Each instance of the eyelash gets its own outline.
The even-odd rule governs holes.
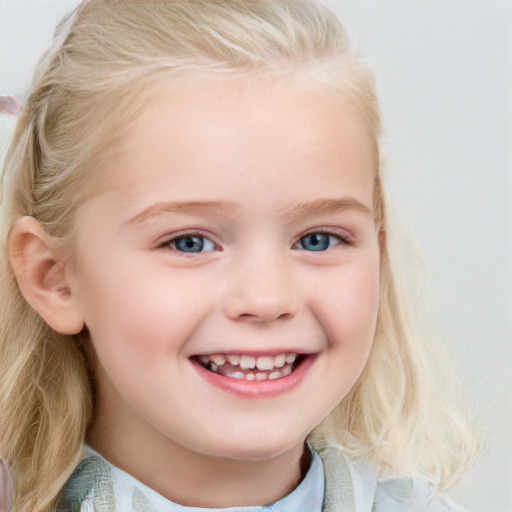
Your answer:
[[[170,249],[177,253],[182,255],[189,254],[199,254],[207,252],[212,252],[219,249],[219,246],[209,237],[201,233],[195,232],[184,232],[186,233],[181,233],[165,240],[158,244],[157,249]],[[194,237],[201,239],[202,243],[201,250],[206,240],[209,242],[214,249],[207,251],[186,251],[180,250],[174,245],[180,240],[193,239]]]
[[[307,252],[323,252],[336,246],[342,244],[348,246],[353,245],[354,241],[350,236],[342,234],[335,230],[323,229],[316,229],[301,235],[292,245],[292,249],[299,250],[303,250]],[[181,255],[190,254],[200,254],[208,252],[213,252],[219,250],[219,246],[210,238],[202,233],[194,232],[185,232],[167,239],[157,245],[157,249],[170,249]],[[304,240],[310,235],[322,235],[328,237],[328,247],[309,250],[304,247]],[[200,239],[201,245],[198,251],[191,251],[181,250],[176,247],[177,242],[181,240],[191,240],[194,238]],[[209,250],[203,251],[205,240]],[[337,240],[337,244],[330,245],[333,238]]]
[[[343,234],[336,230],[322,229],[315,229],[313,230],[301,235],[293,245],[292,248],[298,248],[298,247],[306,237],[313,235],[323,235],[329,238],[329,244],[332,237],[338,240],[338,243],[332,246],[323,249],[307,251],[302,245],[302,249],[308,252],[324,252],[327,250],[337,246],[338,245],[343,245],[350,246],[354,244],[354,240],[347,234]]]

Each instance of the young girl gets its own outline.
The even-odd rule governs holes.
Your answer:
[[[312,0],[173,0],[86,0],[59,26],[53,46],[41,61],[4,164],[2,198],[3,245],[1,299],[0,455],[13,466],[16,484],[14,510],[22,512],[63,511],[149,511],[224,510],[316,512],[325,511],[462,511],[443,493],[472,462],[476,451],[472,433],[450,402],[450,388],[441,380],[440,355],[413,324],[405,289],[397,280],[397,255],[392,253],[392,228],[381,183],[379,151],[380,121],[372,74],[352,54],[343,29],[331,12]]]

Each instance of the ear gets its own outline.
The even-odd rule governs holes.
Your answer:
[[[66,279],[67,264],[63,255],[58,250],[54,241],[33,217],[23,217],[12,228],[9,236],[8,249],[9,257],[18,285],[23,296],[33,309],[39,314],[52,329],[63,334],[77,334],[83,329],[84,321],[79,307]]]

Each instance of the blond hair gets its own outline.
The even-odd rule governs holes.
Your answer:
[[[84,337],[56,334],[27,304],[18,287],[7,257],[7,238],[12,225],[24,215],[34,216],[54,238],[72,251],[73,209],[95,190],[94,184],[109,178],[96,173],[97,163],[110,157],[118,139],[161,84],[179,76],[220,78],[269,76],[281,80],[301,74],[352,100],[361,110],[379,141],[380,119],[373,74],[354,57],[342,25],[328,9],[312,0],[86,0],[58,27],[54,43],[40,63],[4,163],[1,211],[2,233],[0,339],[0,454],[13,464],[16,476],[15,510],[35,512],[51,511],[55,498],[82,456],[84,437],[94,409],[93,377]],[[392,226],[378,172],[376,173],[374,199],[377,225],[386,231],[382,257],[381,292],[377,330],[369,361],[361,377],[342,403],[310,436],[318,450],[335,441],[341,443],[349,456],[368,458],[383,474],[421,476],[443,489],[454,482],[476,453],[472,431],[455,410],[445,383],[441,392],[433,386],[434,371],[439,382],[440,365],[446,358],[417,328],[410,310],[407,290],[398,283],[395,254],[391,258]]]

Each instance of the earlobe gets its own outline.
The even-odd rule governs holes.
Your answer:
[[[30,305],[45,321],[54,330],[63,334],[78,334],[82,329],[84,324],[83,317],[68,282],[66,272],[66,262],[63,256],[57,249],[51,238],[45,231],[37,220],[32,217],[23,217],[13,227],[9,236],[9,257],[19,288],[25,299]]]

